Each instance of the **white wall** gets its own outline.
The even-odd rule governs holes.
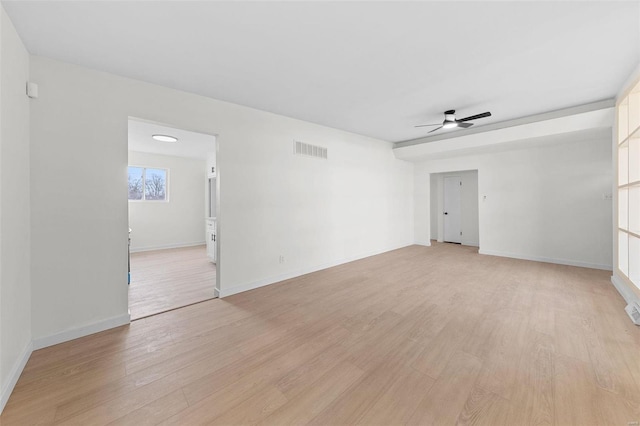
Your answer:
[[[413,243],[413,165],[395,158],[389,143],[296,120],[39,57],[31,57],[31,79],[40,84],[40,98],[31,104],[32,218],[32,233],[38,237],[32,251],[33,313],[33,332],[36,342],[53,342],[123,321],[127,311],[127,202],[126,198],[127,118],[132,116],[204,133],[218,135],[219,235],[221,250],[218,263],[221,291],[225,294],[275,281],[288,276],[407,245]],[[294,139],[329,147],[329,161],[293,156],[292,146]],[[280,255],[286,258],[282,265],[277,261]]]
[[[456,170],[478,169],[479,215],[479,240],[481,253],[610,269],[612,264],[612,201],[603,197],[611,194],[611,138],[599,138],[552,144],[542,142],[512,150],[426,161],[416,165],[415,197],[416,239],[428,240],[430,207],[430,174]]]
[[[430,179],[431,183],[431,192],[430,196],[431,210],[431,239],[435,239],[442,242],[444,237],[444,222],[442,212],[444,209],[444,177],[452,176],[459,177],[462,183],[461,194],[461,231],[462,233],[461,244],[466,245],[475,246],[479,246],[478,191],[478,178],[477,170],[471,171],[459,171],[448,173],[442,173],[432,174]]]
[[[5,12],[0,5],[0,274],[0,390],[0,412],[4,406],[31,352],[31,311],[30,260],[29,139],[29,99],[25,93],[25,85],[29,75],[29,56]]]
[[[129,201],[129,226],[132,230],[131,239],[131,251],[139,251],[205,244],[205,215],[203,211],[203,206],[205,202],[206,180],[206,161],[196,159],[130,151],[128,151],[129,165],[169,169],[168,188],[168,202],[161,202]]]

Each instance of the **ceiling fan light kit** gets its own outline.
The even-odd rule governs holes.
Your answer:
[[[455,110],[448,110],[444,112],[444,121],[440,124],[427,124],[417,125],[413,127],[415,127],[440,126],[427,133],[431,133],[443,128],[445,129],[449,129],[457,127],[466,128],[472,127],[473,123],[466,123],[469,121],[492,116],[490,112],[486,112],[467,117],[460,119],[455,119]]]

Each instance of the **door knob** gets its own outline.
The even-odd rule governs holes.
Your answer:
[[[448,212],[444,212],[444,215],[448,215]]]

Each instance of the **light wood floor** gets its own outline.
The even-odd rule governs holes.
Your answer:
[[[206,254],[206,245],[190,247],[142,252],[131,254],[131,283],[129,287],[129,306],[132,319],[137,319],[169,310],[185,306],[213,298],[216,279],[216,266],[210,262]]]
[[[220,300],[214,300],[137,321],[130,325],[34,352],[0,420],[2,425],[45,424],[99,425],[194,424],[437,425],[464,424],[505,425],[623,425],[640,420],[640,329],[634,327],[623,311],[624,303],[609,281],[610,272],[479,255],[474,248],[439,243],[431,248],[414,246],[340,266]]]

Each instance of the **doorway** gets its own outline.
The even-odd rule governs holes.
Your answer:
[[[479,247],[479,209],[478,186],[478,170],[473,170],[436,173],[430,174],[430,228],[431,238],[438,241]]]
[[[210,248],[216,244],[216,137],[139,119],[130,118],[128,125],[128,142],[129,256],[129,307],[131,319],[135,320],[207,300],[216,297],[217,260],[215,251]]]

